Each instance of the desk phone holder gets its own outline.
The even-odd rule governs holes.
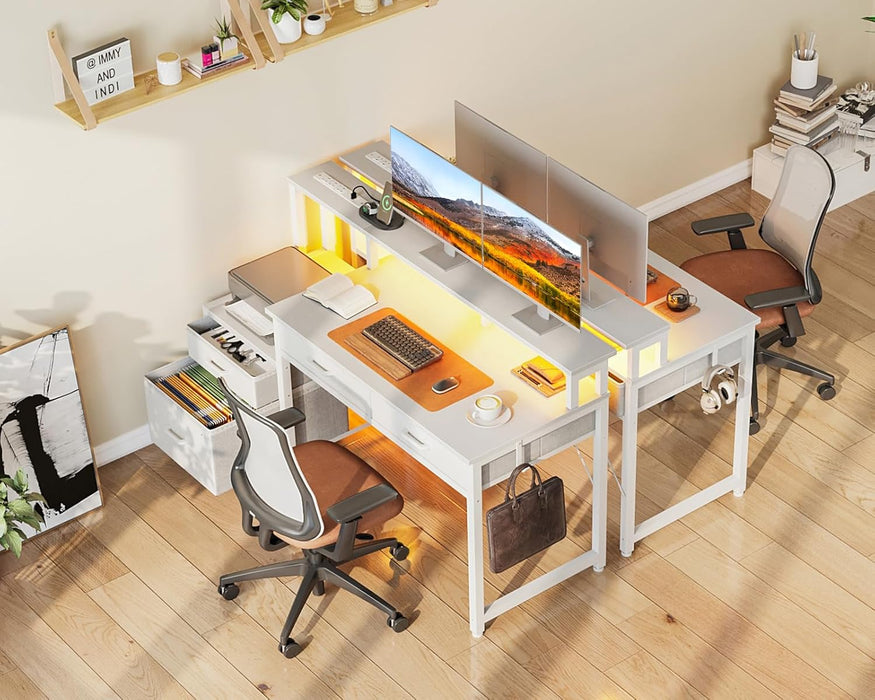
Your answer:
[[[385,231],[399,229],[404,223],[404,217],[397,212],[393,210],[391,214],[391,218],[388,224],[378,219],[378,209],[372,205],[366,203],[359,208],[359,216],[368,223],[377,228]]]

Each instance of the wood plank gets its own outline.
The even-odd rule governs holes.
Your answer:
[[[760,682],[725,655],[702,639],[673,615],[656,605],[652,605],[647,609],[620,624],[622,630],[692,687],[709,698],[776,697]]]
[[[35,545],[47,556],[57,563],[81,589],[87,591],[127,573],[128,569],[82,525],[75,521],[49,531],[34,540]]]
[[[668,698],[694,700],[705,699],[704,695],[699,692],[665,665],[647,652],[642,650],[606,671],[606,675],[634,697],[649,697],[657,687],[661,695]]]
[[[4,654],[0,648],[0,676],[16,669],[15,664]]]
[[[871,471],[875,471],[875,434],[845,449],[842,453],[853,460],[861,466]]]
[[[3,651],[21,672],[48,697],[113,698],[118,696],[26,603],[18,595],[5,576],[0,582],[0,637],[3,641]]]
[[[153,697],[182,698],[191,696],[109,616],[94,603],[69,574],[53,561],[41,561],[5,578],[17,595],[39,614],[42,620],[94,670],[121,697]]]
[[[630,697],[625,691],[603,673],[588,663],[586,659],[569,647],[560,647],[548,652],[544,652],[531,656],[525,665],[529,672],[549,685],[562,698],[611,698],[624,699]]]
[[[276,639],[250,617],[245,615],[235,618],[205,633],[204,637],[218,652],[247,678],[252,685],[268,698],[285,698],[292,692],[298,697],[319,699],[340,697],[301,661],[299,657],[290,660],[276,650]]]
[[[534,675],[519,665],[498,647],[487,639],[483,640],[454,656],[448,658],[448,664],[472,685],[489,698],[502,697],[553,698],[559,697]]]
[[[45,694],[41,692],[28,676],[19,669],[16,669],[6,672],[0,675],[0,686],[3,690],[5,700],[36,700],[40,698],[46,698]]]
[[[852,696],[868,688],[875,688],[875,665],[868,656],[770,585],[709,544],[699,541],[677,551],[668,559],[672,564],[698,584],[749,620],[756,618],[756,626],[799,658]]]
[[[648,623],[653,626],[660,625],[663,631],[648,626],[657,641],[665,634],[671,634],[664,629],[680,624],[780,697],[804,697],[808,698],[839,697],[844,695],[839,689],[718,598],[700,587],[675,567],[653,554],[622,570],[621,575],[661,608],[662,620],[654,616]],[[711,686],[704,690],[678,668],[668,664],[673,670],[699,690],[709,696],[715,690]],[[690,658],[690,675],[699,672],[695,653]],[[661,646],[655,643],[649,651],[660,659]],[[620,628],[627,629],[631,622],[626,621]],[[759,697],[755,692],[747,697]],[[720,666],[715,662],[714,669]]]
[[[261,693],[177,614],[135,575],[129,573],[91,591],[89,596],[184,687],[195,696],[261,698]]]
[[[875,610],[864,604],[777,543],[773,543],[767,547],[745,558],[740,563],[747,569],[808,612],[852,643],[861,651],[875,659]]]
[[[212,595],[216,584],[199,571],[113,494],[107,493],[104,508],[81,517],[80,522],[130,570],[198,632],[205,632],[244,612],[235,604],[228,605],[217,595]]]
[[[857,341],[857,345],[864,350],[871,354],[875,355],[875,332],[869,334]]]

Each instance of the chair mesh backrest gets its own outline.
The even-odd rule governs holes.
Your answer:
[[[323,534],[324,526],[315,497],[296,459],[288,437],[281,426],[256,412],[234,395],[222,381],[243,443],[232,468],[241,471],[250,489],[235,489],[242,506],[269,527],[297,539],[310,540]],[[264,511],[266,505],[271,511]]]
[[[825,214],[834,192],[835,180],[831,168],[823,156],[812,149],[802,146],[792,146],[787,151],[783,171],[775,194],[764,216],[760,230],[760,235],[766,243],[790,262],[804,276],[806,288],[811,294],[814,290],[811,265],[816,239]]]

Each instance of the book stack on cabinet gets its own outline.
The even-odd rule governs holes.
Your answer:
[[[838,88],[831,77],[818,76],[817,82],[813,88],[803,90],[793,87],[789,81],[784,84],[774,102],[776,120],[769,130],[772,135],[771,151],[779,155],[784,155],[789,147],[794,144],[818,147],[825,143],[837,132],[839,125],[837,114],[837,99],[834,95]]]

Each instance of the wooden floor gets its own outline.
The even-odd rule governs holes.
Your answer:
[[[299,657],[288,661],[276,651],[276,638],[298,581],[264,581],[244,586],[235,602],[224,602],[214,591],[219,574],[290,556],[289,549],[267,554],[242,533],[234,494],[213,497],[153,446],[100,469],[105,507],[27,543],[21,560],[0,554],[0,697],[203,697],[522,698],[589,697],[872,698],[875,694],[875,456],[875,194],[830,214],[822,231],[815,261],[826,298],[806,323],[808,334],[789,353],[824,364],[839,376],[839,395],[827,404],[813,394],[816,382],[772,370],[759,371],[760,395],[767,400],[762,431],[752,439],[748,490],[742,499],[728,495],[644,540],[628,561],[618,553],[618,492],[611,483],[608,566],[602,574],[586,572],[499,618],[478,641],[468,633],[463,503],[457,496],[373,432],[361,434],[351,447],[382,468],[406,498],[405,511],[387,528],[411,546],[412,554],[401,566],[376,553],[351,571],[415,620],[404,634],[390,632],[383,615],[345,592],[312,599],[293,636],[307,645]],[[639,519],[728,472],[733,437],[729,413],[704,417],[694,389],[641,415]],[[673,262],[725,245],[718,237],[695,238],[688,229],[693,219],[745,210],[761,215],[765,202],[743,182],[653,223],[650,246]],[[588,548],[588,487],[572,451],[543,462],[544,471],[564,477],[569,499],[569,537],[542,557],[489,580],[489,597],[561,554]],[[611,439],[614,459],[620,445],[614,424]]]

